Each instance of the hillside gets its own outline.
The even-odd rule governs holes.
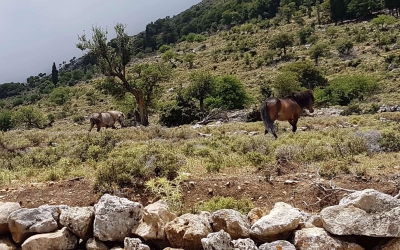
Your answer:
[[[102,193],[111,193],[140,201],[145,205],[157,199],[164,198],[176,213],[194,212],[232,206],[259,206],[271,208],[275,202],[284,201],[307,211],[318,211],[329,205],[336,204],[347,189],[358,190],[370,187],[392,195],[398,194],[399,186],[400,112],[377,113],[377,109],[384,104],[399,105],[400,49],[398,40],[400,36],[399,21],[376,24],[374,20],[380,13],[363,20],[346,20],[336,25],[321,11],[322,24],[318,24],[318,13],[315,5],[310,13],[299,11],[288,22],[281,17],[253,19],[248,22],[226,25],[218,32],[205,32],[192,41],[186,37],[161,53],[161,45],[156,51],[138,55],[128,64],[127,72],[134,72],[135,65],[162,63],[171,66],[172,76],[161,84],[160,92],[150,108],[150,126],[130,126],[115,130],[102,128],[101,132],[89,131],[88,115],[94,112],[116,109],[128,114],[137,104],[131,94],[111,96],[98,88],[99,84],[108,83],[97,65],[91,65],[86,68],[59,72],[60,84],[55,86],[47,76],[40,78],[24,94],[1,99],[0,126],[7,127],[0,135],[0,195],[2,201],[19,201],[24,207],[34,207],[43,204],[93,205]],[[316,99],[316,114],[300,118],[297,132],[293,133],[288,122],[277,122],[278,139],[263,134],[264,128],[261,122],[229,121],[195,126],[188,124],[172,127],[162,126],[159,119],[165,106],[173,111],[188,108],[179,106],[179,94],[190,87],[192,72],[209,72],[212,77],[235,77],[242,84],[249,98],[241,111],[258,108],[266,95],[278,96],[288,91],[313,87]],[[287,34],[293,40],[283,49],[279,34]],[[317,44],[323,52],[318,58],[318,64],[310,51],[315,51]],[[331,112],[333,108],[347,111],[347,116]],[[218,197],[232,198],[236,203],[218,201]],[[197,109],[199,105],[197,98],[188,99]],[[171,52],[172,58],[164,62],[165,54]],[[192,54],[193,66],[187,58]],[[212,96],[207,105],[218,97]],[[236,1],[247,4],[251,1]]]

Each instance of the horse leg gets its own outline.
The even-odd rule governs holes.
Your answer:
[[[99,132],[101,128],[101,125],[100,124],[96,124],[97,126],[97,132]]]
[[[297,128],[297,123],[298,119],[294,118],[296,119],[289,120],[289,122],[292,126],[292,131],[295,132],[296,132]]]
[[[91,131],[94,126],[94,122],[92,121],[90,121],[91,125],[90,126],[89,132],[91,132]]]

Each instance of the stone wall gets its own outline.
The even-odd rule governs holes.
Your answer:
[[[0,249],[44,250],[49,249],[111,249],[115,250],[178,249],[195,250],[199,249],[242,250],[289,250],[350,249],[354,250],[369,249],[379,250],[400,249],[400,199],[371,189],[352,193],[341,200],[338,205],[324,208],[319,214],[310,214],[282,202],[277,202],[271,211],[261,208],[252,209],[247,216],[230,209],[222,209],[212,213],[204,212],[197,214],[185,214],[178,217],[169,211],[167,204],[162,200],[144,207],[139,203],[108,194],[104,195],[94,207],[69,207],[65,205],[44,205],[37,208],[27,209],[14,202],[0,203]]]

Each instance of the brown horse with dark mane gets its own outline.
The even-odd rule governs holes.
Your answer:
[[[314,110],[313,107],[314,102],[314,98],[312,90],[304,90],[306,91],[297,92],[283,98],[269,98],[265,100],[262,104],[261,109],[261,115],[265,128],[265,135],[269,132],[273,134],[276,140],[277,136],[275,131],[274,122],[275,120],[282,121],[288,121],[292,126],[292,130],[294,133],[297,129],[297,123],[299,118],[302,113],[304,108],[308,109],[312,114]]]

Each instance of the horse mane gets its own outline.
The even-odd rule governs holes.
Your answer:
[[[307,107],[310,101],[314,102],[313,90],[306,90],[305,91],[295,92],[291,94],[293,95],[287,96],[285,97],[293,100],[297,102],[298,105],[302,108]]]

